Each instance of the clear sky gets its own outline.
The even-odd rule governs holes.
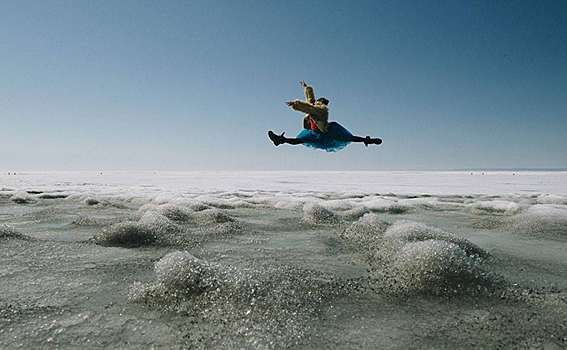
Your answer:
[[[55,170],[427,170],[491,167],[567,167],[567,1],[305,1],[50,1],[0,0],[0,169],[8,171]],[[302,130],[302,115],[285,106],[284,101],[302,98],[301,79],[314,86],[316,95],[330,99],[330,120],[338,121],[355,135],[381,137],[385,142],[378,147],[353,144],[336,154],[317,151],[301,146],[273,146],[266,135],[268,129],[292,137]]]

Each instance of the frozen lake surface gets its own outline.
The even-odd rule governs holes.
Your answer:
[[[60,348],[275,349],[558,349],[567,348],[567,172],[468,172],[68,172],[0,174],[0,349]]]

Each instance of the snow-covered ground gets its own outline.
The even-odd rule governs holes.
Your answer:
[[[0,174],[0,348],[229,348],[272,349],[287,348],[388,349],[409,348],[562,348],[567,344],[567,172],[468,172],[46,172]]]

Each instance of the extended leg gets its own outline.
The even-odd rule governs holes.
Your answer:
[[[292,145],[296,145],[301,144],[304,142],[300,139],[294,138],[288,138],[284,137],[285,132],[284,131],[281,135],[277,135],[271,131],[270,132],[269,130],[268,135],[270,139],[274,144],[276,146],[281,145],[279,144],[287,143]]]
[[[382,140],[379,138],[371,138],[368,136],[365,137],[365,138],[357,136],[353,136],[353,138],[352,142],[363,142],[367,148],[369,144],[374,144],[378,145],[382,143]]]

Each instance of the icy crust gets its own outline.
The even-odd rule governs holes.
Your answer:
[[[143,217],[146,213],[151,212],[155,212],[160,214],[164,216],[173,221],[180,222],[187,222],[191,216],[194,212],[193,210],[187,207],[182,206],[173,204],[164,204],[160,205],[150,204],[146,204],[138,209],[136,216],[139,219]]]
[[[204,225],[217,224],[224,223],[235,222],[235,219],[234,219],[225,213],[216,209],[207,209],[196,213],[191,216],[190,222],[197,225]]]
[[[10,197],[10,201],[17,204],[27,204],[34,203],[38,200],[37,199],[36,197],[26,192],[19,192],[15,193]]]
[[[314,202],[308,202],[303,207],[303,216],[301,220],[304,224],[325,225],[336,225],[342,222],[342,218],[332,211]]]
[[[342,238],[353,242],[357,242],[363,244],[371,243],[374,241],[378,241],[383,239],[383,234],[391,224],[389,221],[382,220],[377,214],[371,213],[367,213],[345,229],[341,235]]]
[[[379,288],[391,293],[427,294],[440,295],[487,291],[504,285],[504,279],[493,272],[483,264],[484,258],[490,256],[487,252],[464,238],[420,223],[403,220],[391,224],[378,218],[376,214],[367,214],[351,225],[343,232],[342,237],[360,247],[368,252],[372,278]]]
[[[384,237],[386,238],[399,239],[405,242],[416,242],[430,240],[436,240],[443,241],[454,244],[471,256],[488,257],[488,253],[469,241],[462,237],[454,234],[449,233],[437,228],[430,227],[424,224],[405,220],[401,220],[396,222],[385,231]]]
[[[187,318],[187,329],[180,332],[187,332],[190,339],[199,339],[192,346],[199,349],[216,348],[288,348],[298,344],[304,336],[310,332],[311,320],[323,301],[335,293],[332,283],[319,273],[315,274],[301,270],[283,267],[244,269],[210,263],[206,260],[197,258],[187,251],[176,251],[166,255],[155,264],[156,281],[148,283],[136,283],[129,289],[128,302],[142,304],[160,311],[171,312]]]
[[[515,232],[521,234],[533,236],[550,237],[567,238],[567,207],[560,205],[546,205],[542,204],[532,206],[524,212],[514,216],[506,218],[504,224],[508,225]]]
[[[155,234],[147,227],[138,222],[132,221],[127,221],[112,225],[111,227],[105,229],[98,235],[93,238],[94,243],[105,246],[113,246],[136,247],[155,244],[158,236]]]
[[[0,224],[0,239],[5,238],[13,238],[26,239],[27,237],[19,232],[14,228],[11,226],[4,224]]]
[[[136,247],[152,245],[175,245],[189,242],[191,235],[186,227],[181,224],[191,225],[205,228],[193,233],[210,234],[217,234],[221,235],[242,233],[244,229],[241,224],[228,215],[216,209],[206,209],[202,211],[196,212],[189,208],[172,204],[155,205],[148,204],[141,207],[134,216],[136,220],[132,220],[115,223],[104,229],[93,238],[93,242],[100,245],[109,246]],[[100,222],[86,218],[79,218],[74,221],[75,224],[86,226]]]
[[[517,234],[539,237],[556,238],[567,238],[567,206],[561,205],[537,204],[524,209],[515,215],[503,216],[489,216],[473,223],[473,228],[490,229],[500,227],[506,228]]]
[[[196,210],[185,206],[167,203],[167,204],[156,205],[152,204],[147,204],[138,209],[135,217],[140,218],[148,212],[156,212],[164,216],[173,221],[180,223],[185,223],[197,225],[207,225],[230,222],[234,222],[235,220],[225,213],[217,209],[213,209],[204,205],[202,207],[193,205],[193,208],[198,208],[201,210]]]
[[[567,205],[567,198],[564,196],[545,194],[546,195],[541,195],[537,197],[537,203],[544,204],[566,205]]]
[[[555,193],[525,194],[509,194],[494,196],[483,194],[447,194],[447,188],[435,194],[405,193],[383,193],[356,191],[329,191],[292,190],[275,184],[273,190],[257,190],[205,191],[196,189],[138,186],[131,186],[126,189],[122,186],[107,186],[100,184],[73,184],[65,187],[65,192],[58,190],[60,183],[55,186],[40,189],[34,184],[29,184],[28,191],[21,189],[3,189],[2,194],[8,195],[13,203],[26,204],[53,199],[82,202],[85,206],[114,206],[133,209],[148,205],[159,206],[167,204],[185,208],[196,212],[213,208],[224,210],[260,208],[270,208],[302,211],[307,203],[315,203],[338,214],[346,220],[354,220],[369,212],[393,214],[404,214],[430,210],[470,210],[474,215],[491,216],[511,216],[521,213],[532,206],[541,204],[567,206],[567,196]],[[177,211],[176,215],[180,215],[182,219],[191,213]],[[157,211],[171,218],[164,207]]]
[[[94,243],[105,246],[112,246],[135,247],[150,245],[168,245],[177,244],[183,242],[184,234],[185,229],[163,215],[152,211],[148,211],[142,215],[139,221],[126,221],[115,224],[102,230],[100,234],[96,235],[93,239]]]
[[[257,207],[262,206],[258,203],[252,203],[246,200],[242,199],[243,194],[237,193],[229,193],[220,198],[210,197],[209,196],[197,197],[196,200],[210,207],[214,207],[220,209],[226,209],[249,208]],[[247,196],[243,196],[246,198]]]
[[[36,203],[40,199],[44,200],[65,199],[70,195],[61,191],[57,191],[46,193],[39,191],[20,191],[15,193],[10,197],[10,201],[17,204],[27,204]]]
[[[131,289],[128,297],[130,301],[140,301],[146,298],[174,299],[191,297],[193,295],[197,295],[217,287],[219,283],[217,279],[218,274],[213,266],[202,260],[195,257],[189,253],[177,251],[177,252],[170,253],[154,264],[157,277],[156,283],[145,285],[137,285]]]
[[[126,190],[122,187],[104,186],[66,187],[65,192],[58,190],[59,186],[43,189],[34,184],[29,186],[27,190],[2,188],[3,201],[22,205],[45,204],[47,200],[59,198],[62,203],[66,201],[79,201],[86,207],[93,206],[97,208],[110,206],[128,210],[138,210],[134,221],[138,221],[146,211],[156,212],[179,224],[201,226],[219,225],[217,232],[238,232],[242,227],[227,225],[232,219],[222,210],[263,209],[267,208],[291,210],[302,212],[301,224],[337,226],[356,220],[369,213],[382,213],[390,215],[418,214],[422,211],[454,210],[459,211],[469,211],[476,218],[471,227],[482,229],[503,227],[519,234],[547,237],[566,237],[564,213],[567,208],[567,196],[559,194],[518,194],[496,195],[470,194],[465,195],[451,194],[442,191],[438,194],[400,193],[376,193],[359,191],[325,192],[301,190],[239,190],[206,192],[197,190],[167,189],[134,186]],[[122,224],[120,232],[140,232],[144,242],[151,238],[139,226]],[[74,224],[82,226],[102,226],[103,222],[85,218],[76,220]]]
[[[47,193],[43,193],[37,194],[37,198],[49,200],[56,199],[64,199],[68,197],[70,195],[69,194],[58,191],[59,192]]]
[[[382,213],[401,214],[409,212],[417,208],[409,203],[404,203],[393,199],[379,198],[363,203],[365,207],[374,212]]]
[[[100,202],[101,201],[96,198],[88,197],[84,199],[84,203],[87,205],[91,206],[99,204]]]
[[[498,215],[513,215],[518,213],[522,210],[522,206],[518,203],[507,201],[502,201],[484,201],[476,202],[471,205],[471,209],[472,213],[481,215],[485,214]]]
[[[413,292],[439,294],[450,294],[471,291],[480,291],[484,289],[491,289],[501,283],[501,278],[484,266],[481,260],[467,254],[461,247],[443,240],[430,240],[406,243],[400,247],[386,273],[381,276],[396,289],[406,292]]]
[[[498,300],[494,302],[489,301],[480,308],[476,307],[469,309],[456,318],[449,317],[444,320],[438,319],[431,322],[422,330],[422,334],[430,334],[439,332],[450,346],[439,346],[434,348],[447,348],[458,349],[463,348],[460,344],[466,344],[465,348],[480,349],[567,349],[567,336],[565,328],[565,308],[567,304],[567,294],[563,291],[542,289],[540,290],[509,286],[498,291]],[[475,335],[471,338],[463,338],[463,334]],[[450,329],[459,329],[460,331],[451,334]]]

